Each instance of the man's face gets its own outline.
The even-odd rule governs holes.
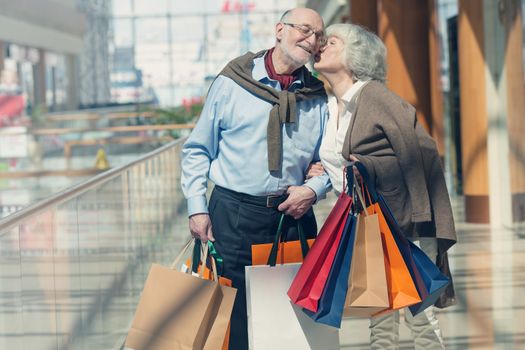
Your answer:
[[[324,25],[321,17],[314,11],[303,7],[298,9],[294,9],[282,23],[278,23],[276,27],[276,34],[278,41],[277,45],[286,57],[292,62],[299,67],[307,63],[311,57],[317,53],[319,49],[323,34]]]

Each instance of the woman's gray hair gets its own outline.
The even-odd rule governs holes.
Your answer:
[[[352,24],[334,24],[326,28],[326,37],[334,36],[342,40],[345,47],[343,55],[343,62],[355,79],[362,80],[377,80],[383,82],[385,81],[387,68],[386,57],[386,47],[378,36],[364,28],[358,25]]]

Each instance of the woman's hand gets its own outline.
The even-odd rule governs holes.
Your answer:
[[[324,174],[325,172],[324,168],[321,163],[322,162],[318,162],[314,163],[311,163],[307,169],[306,178],[306,180],[316,176],[320,176]]]

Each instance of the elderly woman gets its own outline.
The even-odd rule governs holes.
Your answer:
[[[449,247],[455,243],[456,237],[451,208],[439,156],[434,141],[418,123],[414,108],[392,92],[384,85],[386,70],[386,48],[376,35],[359,26],[350,24],[337,24],[326,28],[327,42],[316,58],[314,66],[328,81],[335,96],[329,102],[330,116],[320,151],[322,165],[313,166],[307,177],[317,174],[324,169],[329,175],[336,194],[342,191],[343,169],[352,161],[359,161],[364,164],[376,186],[378,192],[382,194],[407,237],[417,243],[426,254],[434,260],[441,261]],[[440,349],[444,347],[441,332],[432,307],[414,317],[406,308],[404,321],[411,330],[416,349]],[[370,322],[371,336],[371,348],[376,349],[398,349],[399,311],[388,315],[372,318]]]

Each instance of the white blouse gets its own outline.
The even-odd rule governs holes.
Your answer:
[[[349,127],[353,112],[355,111],[355,103],[349,104],[355,94],[367,81],[358,81],[343,95],[342,100],[345,105],[343,112],[338,119],[338,106],[335,96],[330,97],[328,102],[329,116],[324,137],[323,138],[320,149],[320,156],[323,167],[329,176],[334,190],[338,196],[343,190],[343,170],[350,163],[342,155],[342,149],[347,132]]]

